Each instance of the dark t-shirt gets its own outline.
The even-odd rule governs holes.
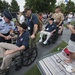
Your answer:
[[[16,43],[16,44],[18,47],[25,46],[26,48],[29,47],[29,35],[28,31],[26,31],[20,36],[18,36]]]
[[[70,40],[75,42],[75,34],[72,33],[70,39]]]
[[[49,22],[45,28],[46,30],[44,31],[51,32],[56,29],[56,25],[54,23],[51,25],[50,26]]]
[[[72,33],[70,39],[70,40],[75,42],[75,34]],[[74,28],[75,30],[75,26],[74,24]]]
[[[27,18],[27,22],[26,22],[28,26],[28,29],[31,36],[33,33],[34,24],[37,24],[38,26],[38,19],[36,14],[31,14],[31,16]]]

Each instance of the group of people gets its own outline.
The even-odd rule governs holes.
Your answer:
[[[40,17],[38,18],[37,14],[32,13],[31,9],[30,8],[26,8],[23,14],[19,12],[20,16],[19,21],[16,26],[14,24],[12,21],[12,17],[11,13],[7,10],[6,9],[3,13],[3,17],[4,18],[0,19],[0,58],[4,58],[3,59],[0,69],[0,74],[4,73],[10,66],[12,61],[12,58],[16,55],[20,54],[20,51],[22,51],[28,48],[29,46],[29,41],[31,38],[31,47],[35,47],[36,45],[36,36],[38,31],[39,25],[39,18],[42,20],[42,16],[40,14]],[[43,43],[43,44],[47,44],[47,43],[49,39],[54,33],[54,32],[58,31],[56,30],[59,29],[58,32],[60,34],[62,33],[63,29],[63,27],[64,15],[62,14],[59,6],[57,6],[55,10],[55,12],[48,20],[48,22],[44,29],[40,31],[40,38],[39,42],[42,42],[43,41],[42,37],[43,39],[43,35],[47,35],[46,39]],[[67,24],[69,24],[68,27],[71,31],[72,33],[69,43],[68,47],[70,51],[69,60],[67,61],[72,61],[73,58],[74,60],[75,56],[75,51],[74,47],[75,43],[75,26],[70,25],[70,23]],[[12,38],[17,38],[16,43],[16,45],[15,45],[11,43],[11,39],[14,39]],[[16,28],[17,26],[17,31],[18,31],[17,35],[19,36],[15,37],[17,36],[11,36],[14,34],[15,26]]]
[[[10,12],[7,10],[6,9],[3,13],[3,19],[0,20],[0,58],[3,58],[3,60],[1,64],[0,71],[0,75],[5,72],[6,72],[7,68],[8,70],[10,66],[12,61],[12,58],[16,56],[15,55],[21,54],[20,53],[20,51],[26,50],[29,46],[29,42],[30,38],[32,42],[31,45],[33,47],[34,47],[36,34],[38,29],[38,19],[36,15],[34,13],[33,15],[31,9],[27,8],[25,11],[25,16],[26,14],[27,19],[26,23],[21,21],[22,22],[18,22],[16,26],[14,24],[12,20],[12,16]],[[11,39],[14,39],[12,38],[17,38],[16,41],[16,45],[15,45],[11,43]],[[12,36],[14,33],[15,27],[17,27],[17,33],[18,31],[17,36]],[[31,18],[32,16],[32,20]]]

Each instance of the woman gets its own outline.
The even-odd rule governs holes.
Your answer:
[[[68,57],[70,59],[64,61],[67,62],[72,63],[75,59],[75,26],[71,25],[68,25],[68,27],[70,30],[72,34],[71,35],[69,42],[68,47],[67,47],[70,53]]]
[[[14,56],[19,54],[20,52],[20,51],[24,50],[29,47],[29,34],[27,30],[25,29],[27,29],[27,25],[24,23],[20,24],[19,23],[17,27],[18,29],[19,33],[16,43],[16,45],[7,43],[0,43],[0,57],[4,58],[3,59],[2,64],[0,69],[0,73],[2,73],[7,69],[9,68],[12,61],[12,59]],[[11,39],[15,37],[10,36]]]

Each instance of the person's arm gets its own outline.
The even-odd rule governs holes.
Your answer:
[[[36,24],[34,24],[34,28],[33,32],[34,36],[37,32],[38,30],[38,25]]]
[[[8,49],[5,53],[5,55],[7,55],[20,51],[25,50],[25,46],[21,46],[21,47],[15,49],[9,50]]]
[[[73,34],[75,34],[75,31],[74,26],[70,25],[68,25],[68,27]]]
[[[4,38],[6,38],[6,36],[4,36],[4,35],[0,33],[0,36]]]
[[[7,55],[20,51],[25,50],[29,45],[29,34],[28,33],[24,35],[23,39],[24,39],[21,47],[15,48],[17,49],[7,50],[5,53],[5,55]]]
[[[38,28],[38,19],[36,15],[32,15],[32,19],[34,26],[33,30],[33,34],[31,36],[32,39],[36,38],[35,37],[36,32],[37,34]]]
[[[52,32],[51,31],[52,35],[56,30],[57,26],[56,28],[56,25],[54,25],[54,28]]]
[[[52,34],[57,30],[55,29],[50,33]]]

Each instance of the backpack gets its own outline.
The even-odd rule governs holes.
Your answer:
[[[43,25],[42,21],[37,13],[36,15],[38,19],[38,31],[41,31],[42,29],[42,25]],[[31,20],[33,23],[33,19],[31,15]]]

